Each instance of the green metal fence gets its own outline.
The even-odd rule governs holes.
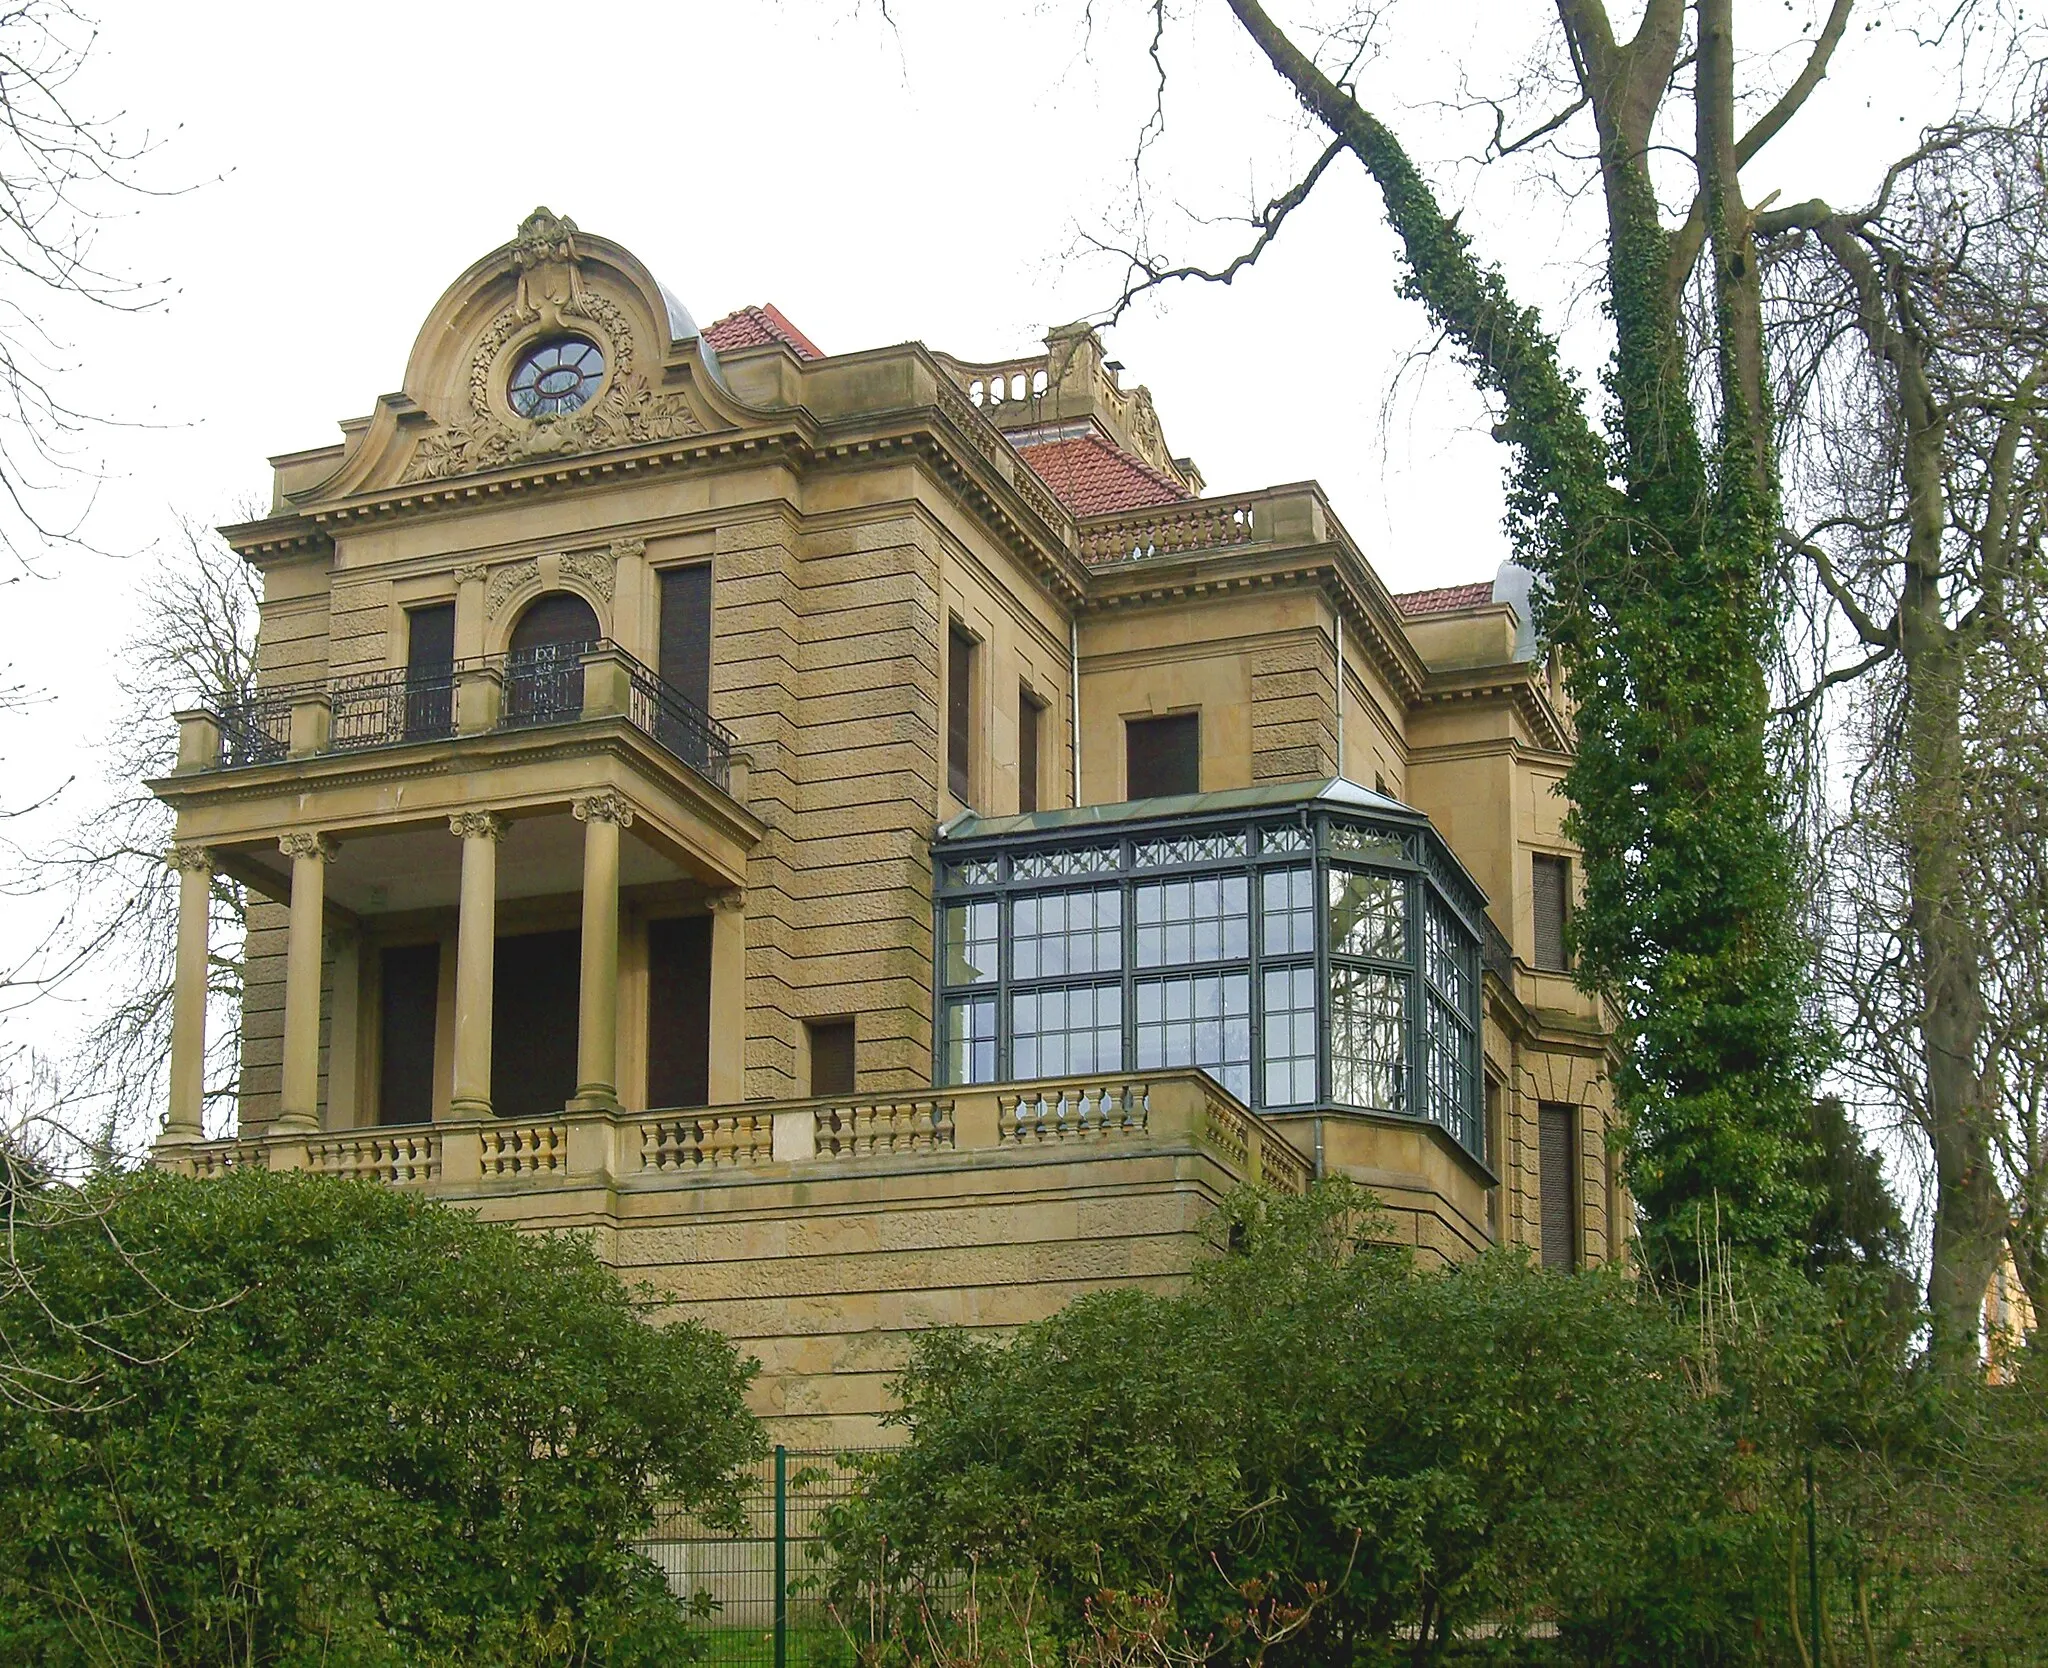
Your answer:
[[[645,1549],[661,1567],[678,1596],[707,1595],[715,1607],[705,1627],[709,1648],[703,1660],[714,1668],[853,1668],[856,1636],[828,1611],[820,1590],[823,1567],[818,1554],[818,1520],[828,1506],[855,1493],[859,1475],[850,1461],[865,1450],[803,1450],[778,1447],[743,1482],[747,1526],[739,1535],[707,1528],[679,1509],[661,1512]]]

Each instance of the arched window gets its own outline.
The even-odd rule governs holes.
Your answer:
[[[579,717],[583,698],[582,656],[597,646],[601,633],[596,614],[587,602],[572,593],[554,592],[539,597],[525,609],[514,627],[507,652],[504,697],[504,720],[510,724],[540,724]]]

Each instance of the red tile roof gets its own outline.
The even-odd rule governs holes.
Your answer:
[[[1489,581],[1394,594],[1393,600],[1399,612],[1408,617],[1452,612],[1489,603],[1493,600],[1493,583]]]
[[[1192,496],[1178,481],[1123,451],[1101,435],[1091,434],[1019,447],[1020,455],[1053,493],[1074,515],[1083,516],[1156,506],[1187,500]]]
[[[820,359],[825,356],[773,303],[760,306],[749,305],[723,317],[702,332],[703,337],[718,352],[779,343],[788,346],[800,360]]]

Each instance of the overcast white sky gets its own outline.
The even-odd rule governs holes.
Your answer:
[[[89,750],[113,711],[112,675],[154,547],[185,517],[218,523],[268,491],[267,455],[325,442],[397,383],[416,329],[445,285],[540,202],[636,250],[704,324],[740,304],[773,300],[829,353],[914,338],[974,358],[1029,351],[1050,324],[1099,309],[1115,293],[1112,271],[1071,258],[1077,229],[1110,226],[1126,211],[1131,142],[1153,99],[1137,0],[1096,0],[1093,38],[1083,38],[1081,0],[894,0],[892,30],[874,4],[760,0],[606,5],[363,3],[339,6],[100,0],[101,39],[79,97],[162,137],[142,176],[183,194],[127,204],[100,251],[116,269],[165,282],[163,305],[132,317],[62,315],[73,402],[131,425],[92,437],[108,476],[87,531],[121,558],[55,551],[38,577],[0,589],[0,665],[51,696],[27,721],[0,722],[0,804],[98,768]],[[1188,287],[1144,306],[1111,334],[1112,353],[1154,391],[1170,443],[1199,462],[1214,491],[1315,477],[1389,583],[1401,589],[1489,576],[1501,559],[1499,454],[1455,365],[1439,361],[1387,393],[1423,336],[1419,311],[1393,298],[1393,267],[1375,193],[1344,160],[1261,265],[1231,288]],[[1287,185],[1313,146],[1218,0],[1181,0],[1167,48],[1174,77],[1159,149],[1161,201],[1226,214]],[[1749,189],[1854,199],[1939,103],[1878,35],[1857,35],[1799,135],[1753,168]],[[1408,119],[1435,160],[1457,155],[1461,129],[1429,101],[1506,83],[1518,45],[1550,12],[1540,0],[1409,0],[1396,59],[1364,70],[1364,90]],[[1559,319],[1597,227],[1540,186],[1445,171],[1480,246]],[[1604,351],[1597,313],[1582,308],[1571,340],[1588,366]],[[1745,7],[1780,32],[1804,22],[1809,0]],[[0,936],[18,941],[30,917],[0,899]],[[70,1023],[61,1011],[32,1022],[46,1044]],[[91,786],[70,789],[57,811],[89,805]]]

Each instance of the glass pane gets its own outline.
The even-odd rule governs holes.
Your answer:
[[[1262,982],[1263,1059],[1262,1106],[1275,1108],[1312,1102],[1316,1097],[1316,984],[1313,965],[1265,969]]]
[[[1477,943],[1450,909],[1433,894],[1428,897],[1426,915],[1425,970],[1432,985],[1458,1011],[1469,1016],[1475,1013]]]
[[[946,1081],[950,1084],[986,1083],[996,1081],[996,1004],[993,995],[948,1002],[945,1009],[944,1058]]]
[[[1142,1069],[1197,1065],[1249,1105],[1250,1092],[1250,974],[1229,972],[1141,982],[1138,987],[1137,1066]]]
[[[1013,906],[1013,977],[1020,980],[1119,970],[1122,965],[1122,893],[1114,887],[1088,891],[1028,895],[1017,898]]]
[[[997,975],[998,937],[998,905],[994,900],[948,905],[944,911],[944,982],[953,987],[993,981]]]
[[[1180,880],[1147,882],[1134,888],[1137,925],[1136,964],[1140,967],[1172,967],[1210,961],[1247,958],[1249,951],[1249,882],[1244,874],[1229,874]]]
[[[1329,873],[1330,945],[1333,952],[1396,961],[1406,959],[1405,877],[1380,872],[1333,869]]]
[[[1477,1071],[1475,1040],[1452,1009],[1431,991],[1425,999],[1427,1115],[1465,1145],[1477,1151],[1478,1127],[1476,1099]]]
[[[1311,870],[1306,867],[1267,871],[1261,878],[1262,947],[1266,956],[1313,954],[1315,927]]]
[[[1395,974],[1338,966],[1331,970],[1330,1019],[1330,1048],[1333,1098],[1340,1103],[1384,1110],[1405,1110],[1405,1060],[1404,1025],[1406,978]]]
[[[1053,988],[1018,994],[1012,998],[1013,1078],[1023,1081],[1044,1077],[1082,1075],[1122,1069],[1122,988],[1116,985]]]

